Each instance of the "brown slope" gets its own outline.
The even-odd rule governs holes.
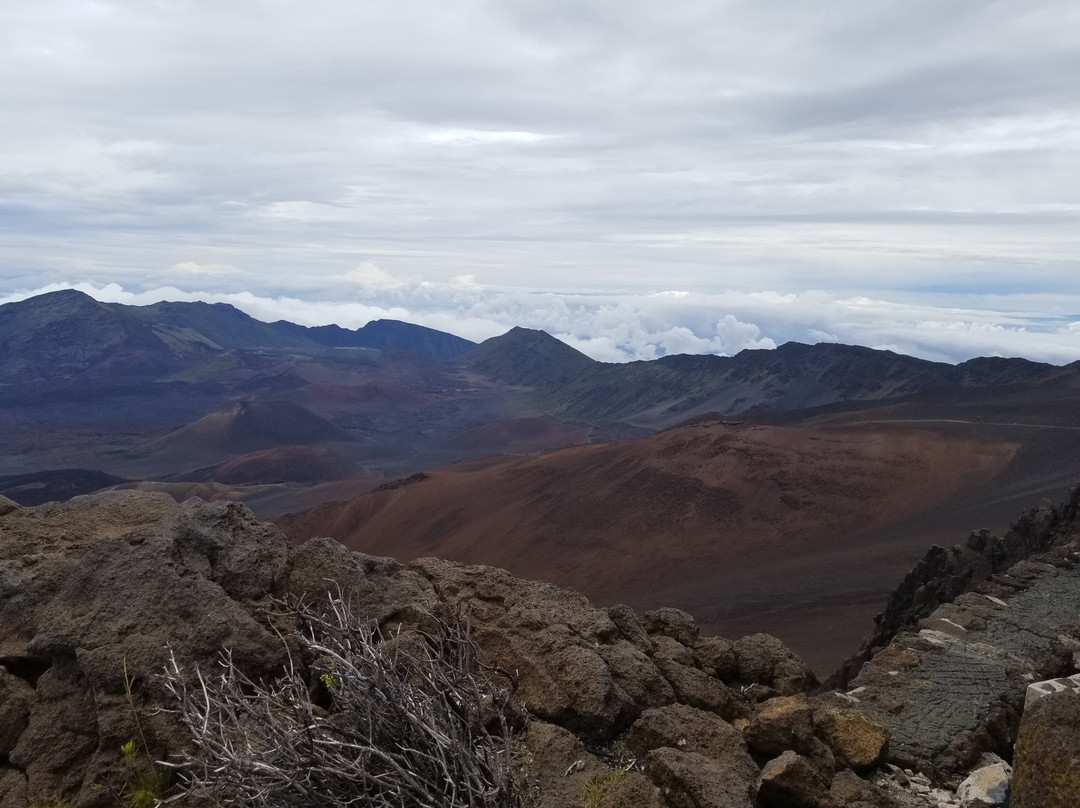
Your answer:
[[[448,449],[464,452],[469,456],[486,455],[498,453],[524,453],[541,451],[586,443],[589,438],[589,430],[585,427],[564,422],[549,416],[514,418],[491,421],[467,428],[448,437],[442,444]]]
[[[253,485],[283,483],[293,483],[312,485],[331,481],[355,478],[363,475],[363,469],[328,449],[311,446],[283,446],[251,453],[233,459],[222,464],[185,475],[183,479],[194,482],[216,482],[232,485]]]
[[[908,534],[877,545],[875,535],[905,520],[940,509],[960,491],[985,482],[1007,465],[1017,448],[1011,443],[906,426],[854,426],[814,429],[711,422],[679,428],[634,441],[583,446],[525,458],[496,458],[459,464],[432,473],[429,479],[285,517],[278,522],[295,539],[331,534],[356,550],[407,560],[428,555],[504,567],[519,575],[570,586],[601,602],[626,602],[638,608],[678,604],[718,628],[751,615],[781,622],[795,611],[827,605],[833,611],[816,630],[826,636],[785,638],[825,670],[858,644],[874,611],[928,542]],[[846,621],[839,633],[831,623],[838,615]]]

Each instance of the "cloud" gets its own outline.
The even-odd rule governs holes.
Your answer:
[[[202,275],[217,276],[235,274],[239,272],[237,268],[228,264],[221,264],[207,263],[201,264],[189,261],[175,264],[169,269],[174,272],[191,275]]]
[[[946,358],[962,352],[925,335],[1005,352],[1050,351],[1058,321],[1046,316],[1049,296],[1074,300],[1080,268],[1080,97],[1080,54],[1074,41],[1080,6],[1061,0],[1004,3],[835,0],[829,10],[777,0],[689,0],[674,7],[637,0],[523,0],[515,2],[404,0],[391,6],[341,1],[264,3],[256,15],[239,4],[64,0],[50,4],[6,3],[0,9],[0,106],[20,111],[0,123],[0,291],[82,282],[139,293],[196,283],[209,296],[252,294],[256,300],[336,300],[369,308],[402,310],[485,334],[514,320],[548,326],[606,356],[646,356],[682,345],[716,351],[784,338],[872,340]],[[954,307],[960,324],[1021,310],[1030,314],[999,333],[918,326],[920,305],[935,323]],[[878,302],[884,325],[867,318],[859,297]]]
[[[384,270],[372,261],[363,261],[353,269],[338,278],[347,285],[356,288],[363,296],[373,296],[383,293],[405,290],[415,283],[399,278]]]
[[[552,136],[532,132],[514,131],[493,131],[477,130],[450,129],[434,131],[426,135],[425,140],[432,143],[465,146],[505,143],[516,144],[527,144],[539,142]]]

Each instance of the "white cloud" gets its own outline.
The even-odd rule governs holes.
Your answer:
[[[463,146],[473,146],[487,144],[509,143],[514,144],[532,144],[550,138],[551,136],[537,133],[521,131],[495,131],[456,129],[448,129],[429,133],[423,138],[430,143]]]
[[[206,275],[215,276],[235,274],[239,272],[237,268],[228,264],[202,263],[203,264],[188,261],[174,264],[171,268],[171,271],[191,275]]]
[[[415,281],[399,278],[383,269],[372,261],[362,261],[355,268],[338,277],[345,285],[345,289],[350,291],[354,290],[359,294],[365,297],[372,297],[382,294],[405,290],[415,285]]]
[[[350,218],[349,211],[342,207],[323,203],[301,200],[276,202],[254,211],[255,214],[271,218],[298,221],[323,221],[327,222],[338,221],[346,221]]]

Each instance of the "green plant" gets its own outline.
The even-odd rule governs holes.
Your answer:
[[[124,798],[132,808],[156,808],[165,797],[169,785],[167,772],[155,765],[153,761],[139,753],[139,748],[134,738],[119,746],[127,774],[127,784],[124,790]],[[125,693],[134,718],[138,735],[144,749],[148,748],[133,696],[133,679],[128,672],[126,658],[123,662],[123,674]]]
[[[154,808],[163,800],[168,785],[167,776],[150,761],[139,754],[138,747],[133,739],[121,745],[120,749],[126,768],[128,781],[124,796],[131,808]]]
[[[604,797],[618,780],[631,771],[638,770],[640,766],[637,758],[622,740],[613,743],[608,749],[597,752],[612,768],[607,771],[594,775],[586,784],[581,802],[582,808],[599,808],[603,803]]]
[[[604,797],[613,784],[626,774],[627,769],[615,769],[595,775],[587,782],[581,802],[582,808],[599,808]]]

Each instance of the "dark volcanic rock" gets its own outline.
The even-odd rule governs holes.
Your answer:
[[[882,725],[860,710],[828,705],[815,710],[813,717],[815,732],[832,750],[838,766],[860,772],[868,771],[879,765],[888,753],[888,732]]]
[[[804,665],[776,639],[758,634],[735,643],[700,637],[696,625],[682,612],[661,609],[640,620],[628,607],[596,608],[580,595],[548,584],[522,581],[501,570],[424,558],[406,567],[393,560],[352,553],[328,538],[292,547],[274,527],[257,521],[242,504],[193,501],[178,505],[166,495],[112,492],[27,509],[0,500],[0,805],[24,808],[34,802],[66,800],[75,808],[111,808],[125,784],[120,745],[137,738],[147,758],[163,759],[191,743],[173,714],[159,674],[171,650],[186,668],[212,669],[223,647],[250,677],[271,679],[281,674],[288,656],[272,613],[277,598],[341,596],[355,613],[373,621],[390,644],[416,642],[437,614],[456,614],[469,624],[482,664],[512,687],[514,705],[523,705],[533,719],[522,742],[533,765],[522,773],[544,808],[580,806],[586,797],[599,808],[754,807],[759,773],[739,726],[762,758],[775,757],[762,780],[762,804],[827,805],[835,761],[824,737],[848,766],[873,765],[846,746],[845,724],[860,722],[855,709],[844,705],[834,727],[818,702],[797,692],[813,684]],[[1061,566],[1030,564],[997,584],[1019,586],[1009,602],[1019,604],[1030,590],[1074,573],[1063,561]],[[792,693],[755,706],[718,677],[727,676],[752,693]],[[881,699],[907,696],[902,684],[859,707],[879,712]],[[983,628],[1001,642],[995,616],[979,613]],[[627,729],[626,745],[639,755],[628,763],[615,740]],[[956,733],[946,739],[956,755],[967,754]],[[848,793],[872,794],[846,778]],[[922,662],[914,657],[906,663],[913,672]]]
[[[77,796],[80,804],[94,805],[92,784],[115,780],[120,769],[119,746],[140,734],[134,718],[138,710],[153,755],[187,742],[168,716],[152,710],[163,698],[154,680],[163,668],[169,646],[182,658],[211,661],[224,646],[231,646],[235,658],[253,673],[270,673],[280,667],[281,642],[233,597],[256,599],[266,596],[285,571],[289,544],[273,527],[256,522],[242,505],[212,506],[195,500],[178,507],[168,496],[118,492],[33,508],[18,509],[0,517],[0,665],[35,689],[26,725],[10,755],[11,764],[24,772],[27,799],[40,800]],[[134,710],[124,693],[130,681]]]
[[[641,650],[626,640],[605,611],[592,606],[583,596],[546,584],[520,581],[505,571],[487,567],[469,566],[432,559],[421,559],[410,566],[427,578],[441,599],[462,609],[474,628],[474,637],[488,663],[519,676],[517,693],[529,711],[543,719],[595,739],[609,738],[629,725],[644,708],[631,694],[653,694],[649,706],[671,697],[658,670]]]
[[[947,550],[938,546],[932,546],[891,595],[885,608],[875,619],[875,630],[865,639],[862,649],[845,663],[827,684],[842,687],[856,674],[863,663],[892,640],[900,630],[928,616],[938,607],[977,587],[991,577],[1033,554],[1065,541],[1080,511],[1080,487],[1076,487],[1066,501],[1059,507],[1046,503],[1024,512],[1004,537],[993,536],[985,529],[973,532],[964,543]]]
[[[1028,683],[1069,673],[1073,668],[1073,650],[1080,647],[1080,536],[1066,532],[1068,542],[1041,556],[1013,565],[1004,573],[994,575],[976,590],[938,608],[917,630],[904,632],[866,664],[854,681],[850,695],[889,731],[891,762],[920,770],[954,786],[985,751],[1009,758]]]
[[[787,751],[765,765],[762,773],[758,797],[761,804],[769,808],[839,808],[828,789],[829,782],[823,779],[817,769],[810,760],[792,751]]]
[[[719,765],[703,755],[693,752],[685,752],[671,747],[663,747],[649,752],[645,761],[646,772],[660,788],[663,796],[671,808],[753,808],[756,782],[741,775],[727,766]]]
[[[627,747],[643,755],[652,750],[665,747],[698,754],[736,773],[741,779],[753,782],[760,772],[750,755],[740,732],[728,723],[711,713],[680,704],[647,710],[632,727],[626,738]]]
[[[0,497],[6,494],[19,504],[29,506],[43,504],[47,502],[68,499],[74,496],[90,493],[108,487],[125,483],[127,480],[97,471],[84,469],[60,469],[60,470],[14,475],[0,476]],[[0,509],[4,508],[0,501]]]
[[[1036,701],[1024,714],[1015,748],[1014,773],[1009,804],[1013,808],[1076,808],[1080,795],[1080,695],[1069,691],[1052,694]]]
[[[734,643],[733,649],[736,660],[739,679],[746,685],[763,684],[781,695],[790,695],[817,686],[816,677],[806,664],[777,638],[764,634],[756,634],[742,638]]]

